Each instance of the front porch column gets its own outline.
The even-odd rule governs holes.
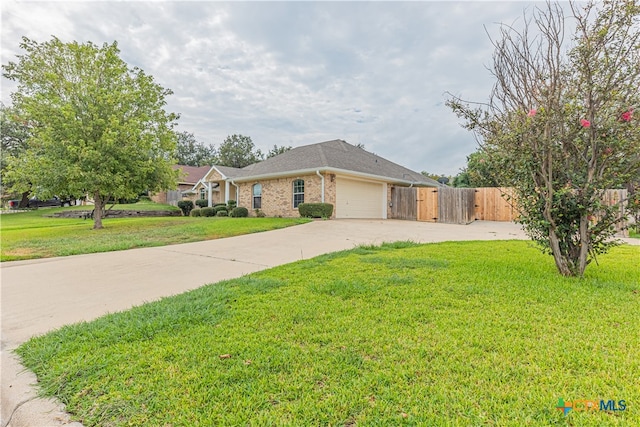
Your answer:
[[[230,183],[229,181],[225,181],[225,203],[227,203],[228,205],[229,199],[230,187]]]
[[[208,207],[212,207],[213,206],[212,201],[212,188],[213,186],[211,182],[209,182],[207,183],[208,191]]]

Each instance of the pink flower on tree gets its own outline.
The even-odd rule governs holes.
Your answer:
[[[580,121],[580,125],[585,128],[589,128],[591,126],[591,122],[585,119],[581,119]]]
[[[629,109],[628,111],[624,112],[621,116],[622,121],[628,122],[631,121],[631,120],[633,116],[633,109]]]
[[[537,110],[535,109],[530,109],[527,115],[529,117],[533,117],[537,114]]]

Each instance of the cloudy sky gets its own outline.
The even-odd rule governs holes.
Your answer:
[[[459,126],[459,121],[444,104],[447,91],[471,100],[487,100],[493,82],[487,68],[493,51],[485,30],[495,33],[500,22],[514,23],[531,2],[430,2],[216,2],[124,1],[114,2],[24,1],[2,0],[1,64],[16,59],[22,35],[42,43],[55,36],[64,41],[103,43],[117,41],[124,61],[154,76],[159,84],[174,91],[167,109],[181,114],[178,130],[192,132],[199,141],[218,146],[228,135],[237,133],[249,136],[264,153],[275,144],[297,146],[334,139],[364,144],[366,149],[413,170],[455,175],[475,148],[474,137]],[[2,78],[2,102],[8,105],[14,84]]]

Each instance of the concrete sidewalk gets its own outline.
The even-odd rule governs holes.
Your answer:
[[[173,295],[211,283],[283,264],[365,244],[407,240],[418,242],[435,242],[453,240],[494,240],[526,238],[519,226],[511,223],[477,222],[466,226],[390,220],[334,220],[320,221],[279,230],[204,242],[39,260],[0,263],[1,285],[2,330],[1,427],[81,426],[71,422],[59,403],[38,398],[32,385],[36,382],[35,376],[21,366],[11,351],[32,336],[42,334],[67,324],[91,320],[108,313],[122,310],[167,296]]]

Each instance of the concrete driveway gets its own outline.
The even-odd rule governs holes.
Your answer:
[[[1,380],[2,426],[81,426],[70,422],[61,405],[55,402],[37,398],[33,386],[36,377],[21,366],[11,351],[34,335],[42,334],[67,324],[94,319],[104,314],[122,310],[167,296],[173,295],[211,283],[283,264],[365,244],[407,240],[418,242],[434,242],[452,240],[480,240],[525,239],[519,226],[511,223],[476,222],[466,226],[391,220],[334,220],[314,222],[284,229],[217,240],[161,247],[28,261],[7,262],[0,265],[1,285],[2,376]]]

